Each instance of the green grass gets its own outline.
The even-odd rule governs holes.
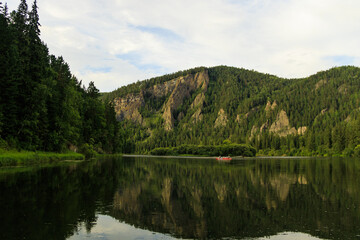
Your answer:
[[[27,165],[43,163],[47,163],[66,160],[84,160],[84,155],[78,153],[72,152],[64,153],[42,152],[19,151],[7,151],[0,148],[0,166],[6,166]]]

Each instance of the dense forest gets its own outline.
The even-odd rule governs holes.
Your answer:
[[[170,81],[168,76],[148,80],[123,87],[103,97],[114,102],[117,117],[126,132],[126,150],[130,152],[149,152],[155,148],[171,149],[186,144],[204,146],[225,144],[247,144],[256,148],[259,154],[270,155],[317,155],[328,156],[341,155],[350,156],[360,154],[360,69],[352,66],[336,67],[302,79],[284,79],[271,75],[233,67],[219,66],[210,68],[198,68],[174,74]]]
[[[46,45],[40,38],[40,27],[37,3],[35,0],[30,11],[25,0],[22,0],[16,11],[8,12],[7,5],[0,3],[0,125],[0,148],[62,152],[77,149],[84,152],[121,152],[121,138],[112,103],[105,103],[99,99],[100,94],[92,81],[86,88],[76,77],[71,74],[69,66],[62,57],[51,56]]]

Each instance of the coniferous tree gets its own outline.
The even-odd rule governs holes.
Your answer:
[[[2,122],[3,128],[1,133],[3,138],[12,143],[16,142],[15,137],[19,124],[18,115],[19,108],[18,107],[19,85],[20,79],[18,75],[21,70],[20,67],[20,58],[16,44],[16,36],[14,30],[11,25],[7,10],[7,5],[5,5],[0,14],[0,87],[1,91],[0,98],[0,110],[2,117]]]
[[[99,99],[99,91],[92,82],[87,89],[81,87],[81,83],[71,74],[69,66],[61,57],[49,56],[47,46],[40,40],[40,28],[37,1],[33,3],[31,11],[28,13],[28,6],[25,0],[21,0],[17,11],[12,11],[10,18],[7,13],[7,6],[0,5],[0,87],[1,91],[0,98],[0,138],[4,139],[10,146],[30,150],[65,151],[74,145],[79,146],[85,143],[95,144],[98,149],[102,152],[102,145],[111,146],[104,151],[115,151],[121,148],[120,142],[115,139],[119,134],[119,130],[112,105],[105,108],[105,104]]]

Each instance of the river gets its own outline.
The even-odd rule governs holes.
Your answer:
[[[57,239],[61,240],[94,239],[231,239],[281,240],[286,239],[360,239],[360,159],[303,158],[240,159],[229,162],[220,162],[213,159],[125,157],[117,157],[76,163],[68,162],[56,165],[8,168],[0,168],[0,239]]]

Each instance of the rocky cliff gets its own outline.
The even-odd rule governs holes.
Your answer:
[[[269,146],[269,141],[273,141],[273,136],[294,138],[296,142],[301,136],[308,137],[308,131],[325,132],[325,128],[334,126],[338,124],[354,124],[359,117],[359,82],[357,78],[360,74],[360,69],[355,68],[333,69],[325,72],[321,72],[308,78],[287,80],[270,75],[247,70],[222,66],[218,67],[194,69],[144,81],[119,89],[119,96],[113,98],[117,119],[122,122],[131,121],[136,123],[132,133],[137,133],[133,137],[137,145],[139,141],[144,149],[152,144],[156,146],[175,146],[181,144],[220,144],[225,140],[238,143],[263,141],[262,145]],[[155,139],[160,137],[163,141]]]
[[[131,120],[138,123],[142,123],[142,117],[140,113],[139,112],[139,108],[143,106],[144,104],[144,97],[142,91],[141,93],[137,95],[133,94],[129,94],[124,98],[116,98],[113,100],[114,104],[114,108],[116,113],[116,118],[120,121],[124,119]]]
[[[195,74],[196,75],[189,75],[175,79],[176,84],[169,98],[163,108],[163,114],[162,116],[165,122],[165,126],[164,126],[167,131],[172,130],[174,123],[174,119],[173,112],[179,107],[183,104],[185,98],[189,98],[192,92],[198,89],[202,89],[201,90],[200,96],[196,98],[192,105],[193,106],[199,106],[203,101],[201,94],[203,94],[206,92],[209,81],[209,77],[207,71],[203,71]]]

